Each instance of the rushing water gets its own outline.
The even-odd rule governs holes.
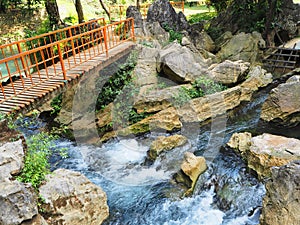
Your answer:
[[[150,142],[159,134],[153,133],[139,138],[114,140],[99,147],[78,144],[64,140],[58,141],[58,147],[67,147],[69,151],[69,158],[60,161],[56,160],[53,163],[53,169],[61,167],[81,172],[93,182],[103,188],[107,194],[110,211],[110,216],[103,224],[108,225],[220,225],[250,225],[259,223],[260,208],[265,191],[264,187],[247,168],[244,163],[232,150],[222,147],[228,140],[232,133],[237,132],[248,131],[259,133],[269,130],[259,120],[260,108],[266,97],[267,90],[260,93],[256,100],[245,105],[228,119],[222,130],[212,130],[210,124],[201,128],[197,137],[184,147],[177,148],[161,156],[152,164],[145,161]],[[179,170],[184,151],[193,151],[197,155],[204,155],[207,149],[213,149],[218,153],[208,164],[208,170],[200,176],[195,188],[194,194],[190,197],[182,198],[182,189],[171,181],[174,173]],[[219,136],[215,135],[216,140],[222,139],[221,142],[212,140],[212,133],[218,134],[223,133]]]

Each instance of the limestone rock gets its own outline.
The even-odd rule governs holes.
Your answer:
[[[300,209],[300,160],[294,161],[286,165],[279,167],[273,167],[272,172],[271,179],[268,180],[266,184],[266,196],[264,197],[263,204],[262,212],[260,220],[260,225],[280,225],[285,224],[294,225],[298,225],[300,220],[299,207]]]
[[[58,169],[46,177],[47,183],[43,185],[39,188],[40,194],[45,200],[42,206],[44,210],[45,215],[47,215],[46,219],[49,224],[54,224],[79,225],[83,224],[100,225],[108,216],[108,209],[106,195],[101,188],[97,186],[87,179],[86,177],[79,173],[63,169]]]
[[[8,180],[11,176],[11,175],[15,175],[19,173],[22,169],[24,165],[24,155],[25,155],[23,147],[22,141],[20,138],[19,140],[12,142],[8,142],[0,146],[0,182],[4,180]]]
[[[159,72],[163,71],[166,77],[175,82],[180,83],[185,83],[193,81],[207,73],[208,63],[204,57],[199,54],[194,54],[188,47],[183,47],[177,43],[174,42],[165,47],[160,51],[158,59],[158,64],[157,71]]]
[[[222,61],[228,59],[233,61],[242,60],[246,62],[254,62],[258,60],[260,56],[259,54],[260,52],[260,48],[264,46],[266,44],[265,43],[260,34],[256,32],[251,33],[243,33],[243,32],[236,35],[220,48],[222,49],[217,53],[217,57]]]
[[[209,52],[214,52],[215,48],[215,44],[214,42],[208,34],[204,31],[198,32],[200,31],[194,30],[189,33],[189,37],[191,38],[192,42],[196,48],[196,49],[200,50],[203,49]]]
[[[181,135],[174,135],[170,136],[166,136],[168,137],[162,136],[157,137],[155,141],[152,142],[150,146],[149,155],[150,159],[155,160],[157,156],[161,154],[163,151],[167,151],[172,149],[183,145],[187,143],[187,138]]]
[[[21,225],[48,225],[48,224],[44,218],[39,214],[35,215],[37,216],[34,216],[32,220],[26,221],[21,223]]]
[[[269,177],[271,173],[271,168],[275,166],[281,166],[286,164],[294,160],[300,159],[300,140],[292,138],[288,138],[280,136],[269,134],[266,133],[255,137],[252,137],[250,142],[250,135],[247,133],[241,134],[234,134],[230,140],[228,144],[229,146],[239,150],[244,159],[247,161],[248,167],[256,172],[260,178]]]
[[[208,68],[212,71],[209,73],[209,77],[215,81],[223,84],[226,85],[230,86],[242,81],[245,80],[250,64],[251,63],[245,62],[241,61],[243,60],[235,61],[225,60],[225,61],[219,64],[213,65]]]
[[[157,40],[160,44],[161,45],[165,45],[169,40],[170,34],[162,28],[159,22],[144,22],[143,27],[143,36],[153,41],[153,40]]]
[[[242,92],[242,100],[245,101],[250,101],[253,93],[263,87],[265,87],[273,81],[273,78],[271,73],[266,73],[268,72],[260,67],[262,66],[253,66],[255,67],[251,67],[248,73],[247,77],[248,77],[246,81],[245,81],[241,84]]]
[[[207,168],[206,162],[204,157],[198,157],[194,155],[194,154],[190,152],[186,152],[184,155],[184,160],[182,164],[181,165],[181,171],[177,174],[175,176],[176,181],[180,183],[184,183],[189,189],[186,193],[188,196],[192,192],[199,176],[204,172]]]
[[[37,197],[33,189],[28,185],[22,183],[18,181],[10,181],[8,180],[0,182],[0,225],[6,225],[19,224],[24,221],[32,219],[36,215],[38,214],[37,203]]]
[[[157,62],[156,64],[156,59],[159,53],[158,49],[142,46],[139,51],[139,55],[138,58],[137,63],[132,74],[133,81],[136,85],[137,87],[141,88],[144,86],[150,87],[152,86],[156,86],[158,81],[157,78],[157,73],[156,68]]]
[[[294,126],[300,123],[300,76],[297,75],[290,78],[286,83],[278,85],[278,87],[274,88],[270,93],[267,99],[263,105],[261,115],[261,119],[265,121],[277,123],[281,125],[288,126]]]
[[[127,136],[131,134],[142,134],[151,131],[159,130],[162,131],[172,131],[180,129],[182,126],[182,124],[177,113],[175,107],[171,107],[166,109],[159,112],[152,116],[150,116],[132,125],[121,130],[117,131],[117,134],[121,136]]]
[[[108,104],[105,108],[105,109],[99,111],[96,116],[97,120],[96,119],[97,123],[97,126],[101,128],[104,127],[109,124],[113,121],[112,114],[113,107],[113,103]]]
[[[140,12],[137,8],[136,6],[128,6],[127,10],[126,11],[126,18],[132,18],[130,17],[134,18],[134,29],[143,27],[143,20],[142,16]]]
[[[241,91],[241,87],[237,86],[224,91],[209,95],[200,98],[196,98],[191,100],[186,104],[181,107],[177,108],[177,111],[180,117],[182,122],[190,123],[195,122],[202,122],[215,116],[225,114],[226,111],[237,107],[240,103]]]
[[[190,85],[179,85],[177,86],[173,86],[168,88],[160,89],[154,89],[140,94],[135,100],[134,107],[137,111],[138,113],[145,112],[151,113],[160,111],[169,107],[173,106],[174,98],[179,95],[179,94],[182,89],[182,87],[189,88],[192,86]]]
[[[147,22],[159,22],[162,26],[165,25],[176,31],[189,30],[190,26],[182,12],[177,13],[168,0],[157,0],[149,7],[147,15]]]
[[[234,133],[231,137],[228,143],[227,144],[228,146],[241,154],[243,158],[245,158],[247,157],[247,153],[251,145],[251,142],[252,134],[248,132],[243,132],[245,133]]]

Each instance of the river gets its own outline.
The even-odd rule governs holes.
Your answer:
[[[153,164],[145,161],[150,142],[160,133],[152,133],[135,139],[117,139],[104,144],[100,147],[75,143],[67,140],[59,140],[56,146],[68,148],[70,158],[64,159],[52,158],[52,169],[64,168],[81,172],[107,193],[110,215],[103,225],[219,225],[247,225],[258,224],[261,211],[262,199],[265,193],[264,185],[258,181],[253,172],[249,171],[242,159],[231,150],[223,146],[234,132],[250,131],[256,134],[264,132],[281,133],[285,132],[286,136],[300,137],[299,128],[289,129],[290,133],[285,130],[279,130],[262,123],[259,119],[261,105],[267,97],[270,86],[257,94],[255,100],[244,105],[226,118],[226,126],[219,130],[212,131],[211,124],[201,127],[200,132],[189,145],[175,149],[158,158]],[[207,148],[213,148],[217,153],[212,160],[208,162],[208,170],[199,177],[193,196],[182,198],[182,189],[176,184],[170,181],[175,172],[179,170],[184,151],[192,151],[199,156],[205,154]],[[221,144],[211,139],[219,140],[218,134],[213,137],[212,133],[221,133]]]

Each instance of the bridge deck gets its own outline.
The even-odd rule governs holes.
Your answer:
[[[0,113],[10,113],[14,111],[18,111],[28,107],[46,96],[52,92],[58,90],[62,88],[66,85],[74,80],[78,79],[86,72],[100,65],[109,64],[115,61],[122,55],[130,50],[134,46],[134,42],[124,42],[119,45],[109,50],[109,55],[107,58],[105,52],[88,60],[78,65],[72,66],[74,63],[74,59],[80,59],[76,56],[84,53],[82,52],[75,55],[75,57],[64,59],[64,63],[71,65],[71,69],[67,71],[66,76],[66,80],[61,76],[56,76],[54,70],[58,71],[62,70],[60,61],[59,62],[42,70],[41,69],[39,75],[37,72],[32,74],[31,78],[34,84],[32,87],[31,80],[29,81],[30,78],[23,78],[23,80],[14,81],[12,86],[11,84],[6,85],[4,91],[6,100],[0,104]],[[14,92],[13,87],[14,86],[14,90],[23,90],[17,96]],[[0,96],[0,101],[4,99],[4,95]],[[93,51],[93,49],[89,49],[85,51]],[[25,86],[28,85],[28,88]]]

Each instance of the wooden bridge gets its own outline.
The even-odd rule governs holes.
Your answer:
[[[33,104],[40,101],[51,93],[61,89],[69,83],[80,78],[90,69],[100,65],[108,65],[116,60],[123,54],[134,46],[134,20],[131,18],[110,24],[105,24],[104,18],[100,18],[77,25],[58,30],[27,39],[7,44],[0,46],[0,113],[8,114],[17,111],[28,108]]]

